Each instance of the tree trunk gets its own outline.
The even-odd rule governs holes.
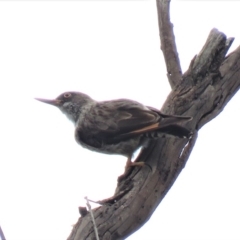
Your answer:
[[[232,38],[227,39],[225,35],[216,29],[212,30],[203,48],[200,52],[191,62],[188,70],[182,75],[172,28],[169,18],[169,7],[170,1],[157,0],[157,4],[160,34],[161,40],[161,48],[164,54],[167,70],[168,78],[172,89],[161,111],[166,114],[192,116],[193,120],[188,122],[186,126],[192,130],[194,134],[191,139],[180,139],[168,137],[156,140],[152,140],[149,146],[141,151],[137,161],[142,161],[147,163],[151,167],[133,168],[118,179],[118,184],[114,196],[108,199],[102,201],[102,206],[93,210],[94,217],[98,231],[99,239],[104,240],[110,240],[124,239],[142,226],[147,221],[173,184],[186,163],[197,138],[198,130],[205,124],[210,121],[220,113],[239,88],[240,84],[240,47],[227,56],[225,56],[233,41]],[[81,216],[73,228],[68,240],[91,240],[96,238],[90,213],[83,208],[79,208]]]

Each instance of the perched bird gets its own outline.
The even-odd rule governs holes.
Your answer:
[[[90,150],[108,154],[118,154],[126,156],[128,158],[126,166],[141,165],[143,163],[135,162],[131,162],[132,155],[138,148],[147,144],[149,138],[156,138],[160,137],[164,134],[169,134],[181,138],[189,138],[191,135],[191,131],[180,125],[192,119],[191,117],[176,116],[166,115],[154,108],[145,106],[135,101],[126,99],[121,99],[109,101],[103,101],[99,102],[94,100],[87,95],[79,92],[65,92],[53,100],[51,100],[36,98],[36,100],[58,107],[75,125],[75,139],[81,146]]]

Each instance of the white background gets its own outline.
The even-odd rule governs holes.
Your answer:
[[[72,90],[84,92],[97,100],[105,100],[117,98],[129,98],[160,109],[170,90],[166,75],[166,71],[160,47],[155,0],[129,1],[98,1],[0,1],[0,102],[1,106],[0,145],[0,223],[8,240],[62,240],[67,238],[73,225],[79,217],[78,206],[85,206],[84,196],[97,200],[112,196],[115,189],[117,177],[123,173],[126,159],[120,156],[110,156],[91,152],[82,148],[74,142],[74,127],[59,110],[53,107],[36,101],[33,97],[54,98],[64,91]],[[132,240],[233,240],[240,239],[239,223],[240,219],[240,201],[239,184],[240,180],[239,131],[240,114],[239,110],[240,96],[238,92],[219,116],[201,129],[197,143],[185,168],[169,192],[146,225],[127,239]],[[183,71],[187,69],[192,58],[201,50],[211,29],[215,27],[232,37],[236,38],[230,52],[240,44],[239,18],[240,1],[171,1],[171,15]]]

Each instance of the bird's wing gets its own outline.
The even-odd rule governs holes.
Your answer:
[[[97,107],[93,109],[88,115],[89,119],[90,118],[94,117],[95,121],[94,122],[94,127],[98,130],[103,131],[110,137],[114,137],[115,135],[119,135],[138,130],[145,128],[152,127],[152,125],[158,122],[160,117],[159,114],[153,111],[139,103],[134,101],[123,99],[118,100],[102,102],[98,103]]]
[[[100,102],[95,106],[86,114],[84,119],[81,125],[76,129],[75,135],[77,141],[81,142],[85,142],[86,144],[98,147],[104,142],[109,144],[118,142],[122,140],[120,136],[124,136],[124,140],[131,137],[126,135],[134,131],[139,131],[142,129],[157,127],[155,125],[159,120],[159,114],[153,111],[139,103],[134,101],[123,99],[118,100],[101,102]],[[140,131],[139,133],[133,135],[140,135]]]
[[[188,135],[189,131],[185,128],[177,125],[179,122],[189,120],[189,117],[183,117],[163,115],[158,110],[146,107],[139,103],[134,101],[123,99],[120,100],[100,102],[87,113],[82,124],[76,131],[77,140],[79,140],[93,146],[98,147],[103,143],[112,144],[140,135],[143,133],[159,130],[163,132],[178,136],[182,136]]]

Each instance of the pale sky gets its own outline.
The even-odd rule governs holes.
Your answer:
[[[118,98],[129,98],[160,109],[170,90],[166,75],[166,71],[160,47],[155,0],[113,1],[0,1],[0,93],[2,115],[0,127],[0,224],[8,240],[65,240],[70,233],[72,225],[78,221],[78,206],[85,206],[85,195],[94,200],[98,200],[110,197],[114,193],[117,177],[123,173],[126,160],[125,157],[100,154],[84,149],[75,142],[73,125],[57,108],[36,101],[33,97],[56,98],[60,93],[71,90],[84,92],[97,100],[108,100]],[[222,113],[199,131],[199,137],[188,162],[177,180],[148,222],[137,232],[127,239],[132,240],[234,240],[240,239],[239,223],[240,219],[240,199],[239,184],[240,180],[239,131],[240,114],[239,109],[240,95],[238,92]],[[176,1],[171,3],[171,15],[183,71],[186,70],[192,58],[201,50],[211,29],[215,27],[235,40],[230,51],[240,45],[239,15],[240,1]]]

